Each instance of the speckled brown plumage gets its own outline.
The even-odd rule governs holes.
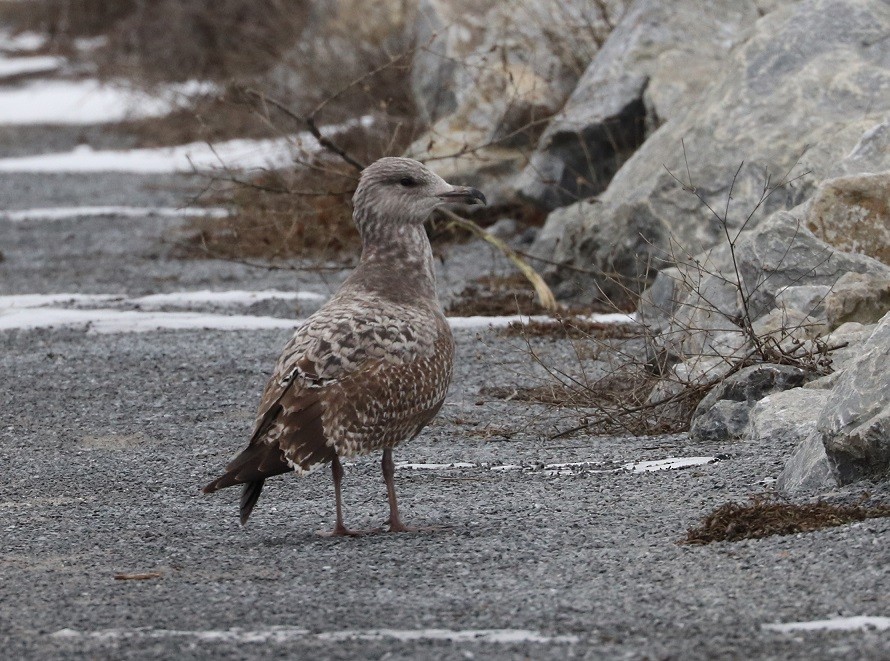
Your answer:
[[[417,435],[441,408],[451,378],[454,347],[451,332],[436,296],[432,252],[422,223],[437,206],[451,202],[467,203],[484,202],[484,197],[475,189],[452,186],[414,160],[385,157],[364,170],[354,197],[354,219],[362,236],[363,248],[359,265],[329,302],[306,320],[285,347],[262,396],[253,433],[248,447],[230,463],[225,474],[204,488],[205,493],[242,483],[241,522],[245,524],[260,494],[265,478],[292,470],[302,474],[331,461],[335,485],[337,518],[334,534],[352,534],[342,523],[340,499],[341,458],[384,450],[383,471],[389,494],[391,530],[406,530],[399,518],[392,481],[392,447]]]

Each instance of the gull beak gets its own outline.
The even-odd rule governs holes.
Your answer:
[[[436,195],[445,203],[454,203],[472,205],[477,204],[486,205],[487,201],[483,193],[477,189],[469,187],[455,186],[450,190]]]

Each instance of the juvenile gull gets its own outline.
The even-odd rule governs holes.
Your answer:
[[[390,506],[389,530],[395,532],[410,530],[400,520],[394,485],[393,447],[416,436],[441,408],[451,377],[454,346],[452,335],[436,294],[432,251],[423,224],[434,209],[448,203],[485,204],[485,196],[474,188],[452,186],[418,162],[407,158],[382,158],[363,171],[353,198],[353,217],[363,242],[360,262],[329,302],[306,320],[285,347],[262,396],[250,444],[226,467],[226,473],[203,488],[205,494],[241,483],[240,520],[244,526],[259,497],[266,478],[293,470],[301,475],[324,463],[331,463],[336,502],[336,523],[332,535],[354,535],[343,523],[341,500],[342,459],[383,449],[382,468]]]

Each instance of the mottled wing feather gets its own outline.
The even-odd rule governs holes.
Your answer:
[[[365,368],[326,387],[323,395],[324,409],[324,426],[338,455],[347,457],[370,452],[386,447],[392,447],[415,436],[435,415],[441,406],[451,378],[453,347],[451,335],[443,319],[432,351],[425,355],[400,363],[380,359],[367,362]]]
[[[395,445],[416,435],[438,411],[450,382],[453,342],[446,320],[437,309],[391,305],[385,314],[375,300],[364,299],[360,301],[340,300],[323,308],[298,329],[286,346],[263,393],[249,447],[230,466],[226,478],[236,467],[238,482],[264,478],[291,469],[301,473],[332,460],[335,455],[352,456]]]

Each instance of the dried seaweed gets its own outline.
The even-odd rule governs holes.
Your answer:
[[[722,505],[706,516],[698,527],[690,528],[683,543],[693,545],[701,545],[721,541],[737,541],[743,539],[757,539],[775,535],[788,535],[813,531],[868,519],[890,516],[890,505],[883,503],[864,505],[835,504],[823,501],[800,504],[784,502],[771,495],[755,495],[747,504],[730,502]]]

